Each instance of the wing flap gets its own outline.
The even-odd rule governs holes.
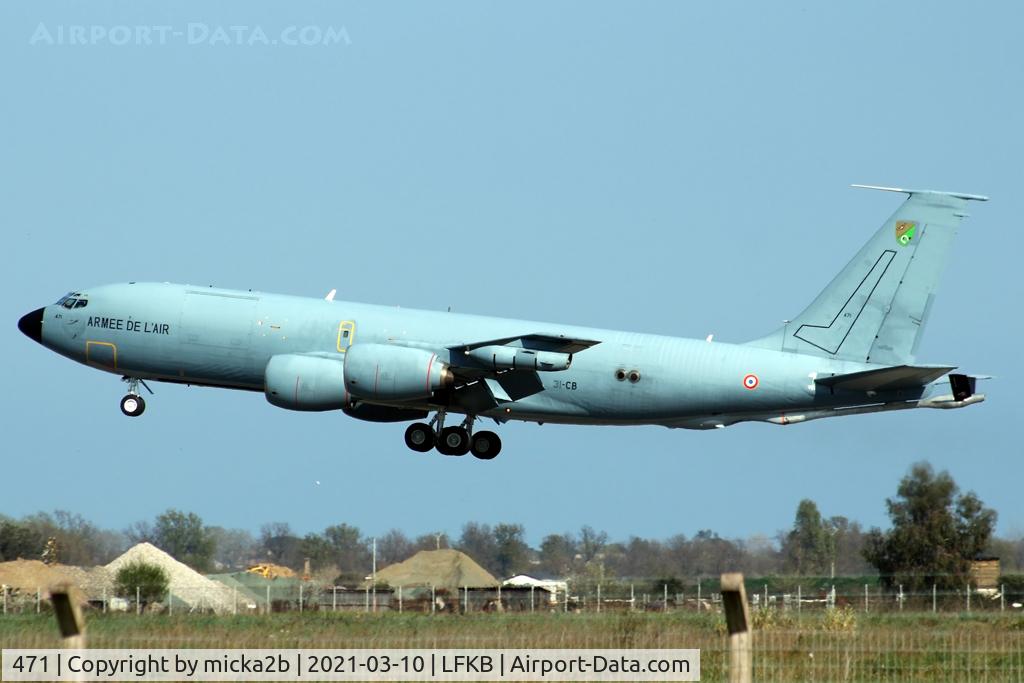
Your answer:
[[[859,391],[876,391],[918,388],[930,383],[955,369],[955,366],[923,366],[897,365],[874,370],[870,370],[816,378],[816,384],[842,390]]]

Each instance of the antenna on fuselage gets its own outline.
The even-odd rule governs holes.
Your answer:
[[[326,294],[325,299],[326,301],[333,302],[337,290],[336,289],[332,289]]]

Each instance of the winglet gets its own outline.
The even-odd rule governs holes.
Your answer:
[[[954,197],[966,200],[983,201],[988,201],[990,197],[980,195],[956,192],[908,189],[870,185],[858,184],[852,184],[851,187],[865,189],[869,189],[892,192],[905,193],[912,195],[917,194],[927,194]]]

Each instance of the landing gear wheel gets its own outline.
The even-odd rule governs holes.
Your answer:
[[[141,415],[145,409],[145,402],[141,396],[133,394],[128,394],[121,399],[120,408],[124,415],[131,417],[136,417]]]
[[[470,440],[469,433],[463,427],[449,427],[442,430],[436,446],[437,450],[444,455],[459,456],[465,455],[469,451],[470,445]]]
[[[405,443],[411,449],[418,452],[427,452],[434,448],[435,444],[435,435],[433,430],[429,425],[422,423],[414,423],[408,427],[405,433]]]
[[[475,457],[482,460],[489,460],[494,458],[501,452],[501,441],[496,433],[489,431],[481,431],[473,434],[471,439],[470,450]]]

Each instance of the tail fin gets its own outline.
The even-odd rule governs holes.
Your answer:
[[[800,315],[768,336],[748,343],[753,346],[840,359],[891,365],[913,363],[941,273],[969,200],[986,201],[987,197],[960,193],[913,190],[855,185],[872,189],[908,193],[909,197],[847,265]]]

